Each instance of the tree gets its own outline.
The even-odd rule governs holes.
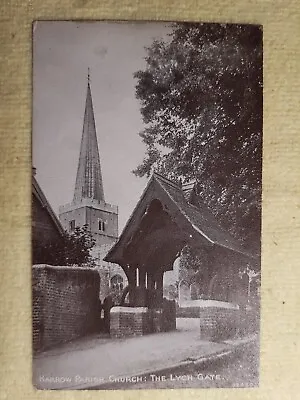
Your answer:
[[[185,282],[189,285],[196,284],[201,285],[203,280],[202,273],[202,267],[208,265],[207,255],[204,251],[200,251],[200,249],[196,249],[190,246],[185,246],[182,250],[180,258],[180,274],[179,276],[180,280]]]
[[[133,172],[138,176],[149,176],[153,168],[173,179],[178,179],[185,182],[195,178],[197,191],[222,225],[249,248],[257,252],[260,248],[261,184],[262,136],[262,32],[259,26],[247,25],[201,24],[182,23],[173,25],[171,33],[167,40],[155,40],[147,50],[145,70],[136,72],[136,97],[140,100],[142,117],[146,126],[140,135],[146,146],[146,153],[143,161]]]
[[[84,225],[83,227],[78,227],[71,233],[65,232],[62,238],[49,241],[47,244],[41,245],[37,243],[33,243],[33,264],[44,264],[68,266],[82,266],[87,265],[91,267],[95,266],[95,261],[91,255],[91,249],[95,246],[95,241],[92,236],[91,232],[88,231],[88,226]]]

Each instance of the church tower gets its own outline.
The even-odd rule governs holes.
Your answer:
[[[87,225],[96,242],[95,246],[103,252],[114,244],[118,237],[118,207],[105,202],[100,160],[97,138],[93,106],[90,83],[90,79],[88,74],[87,90],[83,126],[80,151],[73,201],[69,204],[59,207],[59,218],[63,227],[66,231],[71,232],[77,227],[81,227]]]

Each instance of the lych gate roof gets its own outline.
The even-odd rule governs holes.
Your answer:
[[[238,251],[242,251],[238,242],[229,234],[223,230],[214,217],[204,204],[199,201],[195,202],[197,206],[187,201],[185,194],[179,186],[170,185],[168,181],[158,176],[157,178],[165,191],[169,194],[170,198],[175,202],[181,212],[191,224],[192,228],[196,231],[211,243],[220,245],[227,248]]]
[[[104,260],[118,263],[122,265],[126,264],[126,259],[124,251],[131,241],[134,235],[140,233],[140,224],[150,203],[155,199],[159,200],[170,216],[185,232],[190,237],[196,240],[206,241],[210,245],[217,245],[251,257],[243,248],[240,243],[221,227],[208,209],[194,193],[191,186],[185,185],[183,187],[159,174],[154,172],[149,181],[147,186],[142,195],[124,229],[118,241],[108,253]]]
[[[100,201],[104,201],[104,194],[100,162],[94,115],[92,99],[91,93],[90,82],[88,81],[86,101],[82,135],[79,160],[74,193],[74,201],[79,202],[86,198],[92,199]]]

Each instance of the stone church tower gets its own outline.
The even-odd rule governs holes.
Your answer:
[[[104,298],[111,290],[116,289],[121,290],[125,283],[126,278],[122,269],[117,265],[104,262],[103,259],[107,252],[118,239],[118,207],[105,202],[104,192],[99,153],[96,130],[93,106],[89,75],[88,77],[87,91],[80,152],[73,201],[70,203],[59,207],[59,218],[62,225],[65,230],[71,233],[77,227],[87,226],[96,242],[92,255],[96,258],[99,271],[101,278],[101,288],[100,298]]]

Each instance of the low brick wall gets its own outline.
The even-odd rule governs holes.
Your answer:
[[[100,320],[98,299],[100,280],[98,272],[95,269],[75,267],[60,267],[45,265],[38,265],[33,266],[32,275],[33,335],[33,348],[35,351],[52,347],[56,345],[85,335],[94,332],[98,329]]]
[[[198,307],[178,307],[176,311],[176,314],[177,318],[199,318],[200,314],[200,308]]]
[[[233,337],[236,333],[238,329],[240,313],[238,309],[233,308],[215,307],[201,307],[199,312],[200,320],[200,335],[201,339],[208,340],[218,341],[219,340],[225,340]]]
[[[113,307],[110,312],[110,335],[114,337],[141,336],[150,333],[175,330],[176,328],[176,309],[175,302],[173,301],[164,300],[162,309],[149,309],[146,307],[122,307],[124,306]]]
[[[176,304],[175,300],[170,300],[164,299],[163,305],[162,316],[162,331],[169,331],[176,330]]]
[[[240,308],[236,304],[211,300],[196,301],[189,301],[188,304],[182,305],[177,307],[176,314],[177,318],[196,318],[200,320],[200,330],[201,338],[208,340],[223,340],[231,338],[235,335],[244,336],[253,333],[258,333],[260,328],[259,324],[260,318],[260,313],[258,308],[245,308],[247,307]]]
[[[110,312],[110,333],[111,337],[117,337],[140,336],[145,334],[149,332],[149,315],[147,307],[129,307],[120,306],[116,307],[113,307]]]

